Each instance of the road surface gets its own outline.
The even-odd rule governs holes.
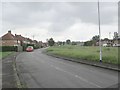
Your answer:
[[[92,66],[82,64],[73,62],[60,59],[50,56],[48,56],[42,53],[43,52],[41,51],[45,49],[38,49],[33,52],[24,52],[17,56],[16,60],[17,66],[23,79],[27,85],[28,88],[103,88],[112,87],[116,87],[118,82],[118,72],[116,71],[109,70]]]

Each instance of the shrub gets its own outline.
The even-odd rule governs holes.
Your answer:
[[[13,51],[17,51],[18,49],[18,47],[16,46],[1,46],[0,49],[1,47],[0,52],[2,49],[2,52]]]
[[[33,46],[34,49],[37,49],[41,47],[37,45],[36,46],[33,44],[23,44],[23,51],[25,51],[28,46]]]

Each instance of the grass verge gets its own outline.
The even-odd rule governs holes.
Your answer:
[[[4,58],[13,53],[14,52],[0,52],[0,59]]]
[[[95,61],[99,61],[99,47],[92,47],[94,46],[89,47],[81,46],[65,45],[66,46],[57,46],[51,47],[47,49],[47,52],[50,53],[57,55],[71,58],[77,59],[81,60],[79,59],[88,60]],[[117,64],[118,64],[118,47],[102,47],[102,58],[104,63]]]

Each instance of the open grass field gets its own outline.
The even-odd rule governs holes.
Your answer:
[[[57,46],[51,47],[47,49],[47,52],[50,53],[58,55],[72,58],[79,59],[79,60],[81,59],[86,60],[90,60],[99,61],[99,47],[90,46],[92,47],[86,46],[76,46],[70,45],[66,45],[64,46]],[[107,63],[118,64],[118,47],[102,47],[102,56],[103,62]]]
[[[0,59],[5,57],[12,53],[13,52],[0,52]]]

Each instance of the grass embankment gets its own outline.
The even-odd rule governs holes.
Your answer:
[[[4,58],[14,52],[0,52],[0,59],[3,58]]]
[[[79,60],[81,59],[86,60],[99,61],[99,47],[94,47],[90,46],[92,47],[78,46],[74,46],[70,45],[68,46],[57,46],[51,47],[47,49],[47,52],[50,53],[58,55],[72,58],[79,59]],[[103,57],[102,55],[103,62],[107,63],[118,64],[118,47],[102,47],[102,53]]]

